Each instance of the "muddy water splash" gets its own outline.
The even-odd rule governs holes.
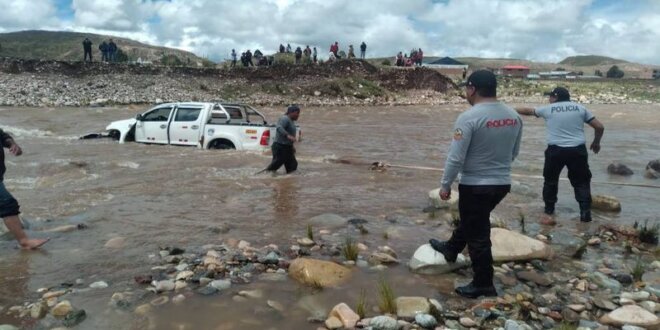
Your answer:
[[[54,239],[43,252],[26,253],[12,250],[13,241],[0,240],[0,306],[9,306],[38,297],[37,288],[83,279],[87,283],[103,279],[112,285],[107,289],[74,295],[67,299],[87,310],[89,317],[81,326],[85,328],[125,329],[134,316],[107,308],[111,293],[133,288],[132,276],[147,272],[156,262],[148,256],[157,252],[159,246],[198,246],[231,238],[244,239],[259,247],[273,242],[284,249],[293,243],[292,235],[305,235],[307,218],[326,212],[366,219],[370,234],[362,236],[353,228],[339,229],[327,238],[340,243],[348,233],[371,247],[390,245],[405,262],[419,244],[431,237],[447,237],[452,229],[441,216],[434,220],[420,211],[427,205],[426,193],[438,185],[439,173],[392,168],[382,173],[367,170],[373,161],[435,167],[442,167],[455,118],[466,106],[455,105],[439,107],[304,108],[300,122],[306,140],[298,146],[300,173],[291,176],[253,175],[269,163],[269,155],[229,151],[209,151],[182,147],[129,144],[121,145],[109,140],[77,140],[72,137],[101,130],[109,121],[132,117],[142,108],[45,109],[1,108],[2,128],[16,135],[26,154],[20,158],[8,157],[5,184],[21,203],[24,217],[30,221],[33,236],[46,235],[39,230],[65,224],[86,223],[88,230],[49,234]],[[161,328],[177,328],[180,324],[193,328],[313,328],[306,321],[309,305],[319,304],[328,309],[342,300],[353,305],[362,287],[372,291],[381,274],[360,271],[346,287],[315,293],[292,282],[274,283],[256,281],[239,289],[263,288],[267,298],[281,302],[287,309],[283,316],[273,314],[258,306],[233,303],[230,293],[209,299],[198,297],[186,300],[186,304],[157,309],[154,322]],[[607,127],[602,153],[589,157],[595,181],[649,182],[641,176],[646,162],[660,156],[659,107],[592,106],[593,111]],[[593,186],[594,192],[619,196],[624,206],[622,214],[596,214],[597,221],[589,225],[576,225],[577,209],[569,183],[560,185],[559,228],[569,232],[594,230],[604,221],[627,223],[656,217],[657,192],[629,187]],[[541,213],[540,180],[518,179],[512,192],[494,212],[516,229],[518,213],[522,210],[532,222]],[[411,275],[402,264],[384,272],[396,284],[397,295],[428,295],[429,291],[450,299],[457,275],[425,277]],[[525,122],[525,137],[520,158],[513,169],[516,173],[537,175],[541,173],[544,142],[543,121],[529,118]],[[637,173],[631,178],[609,177],[604,168],[614,160],[623,161]],[[104,242],[113,237],[125,237],[125,246],[117,251],[104,248]],[[224,224],[232,226],[229,233],[219,234],[213,229]],[[528,232],[540,232],[544,229],[534,224],[527,225]],[[271,122],[280,111],[266,109]],[[352,164],[338,164],[337,159],[353,159]],[[388,240],[381,234],[387,230]],[[369,297],[373,306],[376,297]]]

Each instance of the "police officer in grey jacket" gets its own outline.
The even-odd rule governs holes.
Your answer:
[[[456,121],[453,139],[446,161],[444,174],[441,181],[440,198],[447,201],[450,197],[452,184],[461,172],[460,183],[458,187],[460,220],[450,239],[444,242],[434,239],[430,240],[431,247],[443,254],[447,262],[455,262],[458,255],[467,245],[474,273],[473,281],[469,284],[455,289],[458,294],[471,298],[497,295],[493,282],[493,262],[490,237],[490,213],[510,191],[511,164],[518,154],[522,136],[522,119],[513,109],[498,101],[496,93],[497,82],[494,73],[484,70],[479,70],[471,74],[465,84],[466,98],[472,107],[460,115]]]
[[[265,171],[276,172],[284,164],[287,173],[291,173],[297,170],[298,163],[295,157],[295,150],[294,143],[296,139],[297,130],[295,124],[299,117],[300,113],[300,108],[296,105],[292,105],[287,108],[287,112],[278,120],[275,139],[271,147],[272,151],[272,161]]]
[[[568,167],[568,177],[574,189],[575,198],[580,206],[580,219],[583,223],[592,221],[591,212],[591,199],[590,182],[592,175],[589,168],[584,129],[585,123],[595,129],[595,136],[590,148],[596,155],[600,150],[600,142],[604,131],[604,127],[591,112],[581,105],[571,101],[569,92],[566,88],[558,87],[546,94],[549,98],[550,104],[536,108],[515,108],[521,115],[532,115],[545,119],[547,128],[547,142],[548,146],[545,153],[543,197],[545,205],[545,214],[550,217],[554,214],[558,191],[558,183],[560,174],[564,167]]]

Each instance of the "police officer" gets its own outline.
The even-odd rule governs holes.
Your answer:
[[[447,262],[455,262],[458,255],[467,245],[474,273],[473,281],[469,284],[455,289],[459,295],[470,298],[476,298],[480,296],[496,296],[497,292],[493,284],[493,262],[490,237],[490,213],[510,191],[510,183],[511,163],[518,154],[522,136],[522,119],[513,109],[498,101],[496,93],[497,82],[494,74],[486,70],[478,70],[471,74],[464,85],[466,98],[472,107],[460,115],[456,121],[454,134],[445,166],[445,171],[441,181],[440,198],[445,201],[450,198],[452,184],[460,173],[462,174],[458,185],[460,222],[448,241],[430,240],[431,247],[443,254]]]
[[[284,164],[287,174],[296,171],[298,164],[295,155],[295,150],[294,143],[296,140],[297,129],[294,122],[298,120],[300,113],[300,108],[296,105],[292,105],[287,108],[287,112],[279,119],[277,124],[275,140],[271,147],[272,151],[272,160],[269,166],[264,171],[276,172]]]
[[[592,176],[588,164],[588,154],[585,144],[584,123],[590,125],[595,131],[595,136],[590,148],[596,155],[600,150],[600,142],[604,131],[604,127],[591,112],[581,105],[571,101],[569,91],[562,87],[558,87],[544,95],[549,96],[550,104],[536,108],[515,108],[521,115],[532,115],[546,119],[547,142],[548,146],[545,153],[543,197],[545,205],[545,214],[550,217],[554,214],[557,197],[559,176],[564,167],[568,167],[568,177],[574,189],[575,196],[580,208],[580,219],[583,223],[592,221],[591,212],[591,202],[590,181]],[[550,219],[548,223],[555,222]]]

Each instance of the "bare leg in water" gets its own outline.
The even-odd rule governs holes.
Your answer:
[[[23,230],[22,225],[18,216],[14,215],[12,216],[8,216],[3,219],[5,224],[8,229],[14,236],[22,248],[27,250],[36,249],[40,247],[49,241],[49,239],[29,239]]]

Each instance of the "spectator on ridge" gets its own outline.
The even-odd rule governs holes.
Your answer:
[[[92,62],[92,53],[91,48],[92,50],[92,44],[91,40],[88,39],[90,38],[85,38],[83,42],[82,41],[84,52],[84,61],[87,61],[87,58],[89,58],[89,62]]]
[[[360,46],[361,55],[360,56],[361,59],[365,59],[366,57],[366,52],[367,46],[365,42],[363,41]]]
[[[103,62],[107,62],[108,60],[108,45],[106,41],[105,40],[99,45],[99,49],[101,53],[102,60]]]
[[[116,62],[116,58],[117,50],[118,50],[117,46],[112,39],[110,39],[108,45],[108,49],[109,61],[112,62]]]
[[[302,51],[300,47],[297,47],[295,51],[295,64],[300,64],[302,56]]]

